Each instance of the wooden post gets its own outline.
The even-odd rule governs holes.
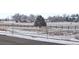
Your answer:
[[[68,25],[68,29],[69,31],[69,27]]]
[[[48,40],[48,27],[46,26],[47,38]]]
[[[75,25],[75,29],[76,31],[76,27]]]
[[[63,25],[61,28],[63,29]]]
[[[14,23],[12,21],[12,36],[14,33],[14,28],[13,27]]]

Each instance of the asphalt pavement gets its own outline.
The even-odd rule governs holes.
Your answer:
[[[64,45],[62,44],[55,43],[45,42],[39,41],[26,39],[22,38],[10,37],[11,36],[0,35],[0,45]]]

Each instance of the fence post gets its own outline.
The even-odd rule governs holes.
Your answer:
[[[56,28],[58,27],[56,26],[55,26]]]
[[[61,28],[63,29],[63,25]]]
[[[12,21],[12,36],[14,33],[14,23]]]
[[[75,29],[76,31],[76,27],[75,25]]]
[[[68,29],[69,31],[69,27],[68,25]]]
[[[46,26],[47,38],[48,40],[48,27]]]

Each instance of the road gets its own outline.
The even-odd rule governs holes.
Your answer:
[[[21,38],[12,37],[3,35],[0,35],[0,45],[61,45],[63,44],[53,43],[45,42],[32,40]]]

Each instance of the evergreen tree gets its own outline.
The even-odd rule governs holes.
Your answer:
[[[41,15],[37,17],[35,22],[34,25],[35,26],[42,27],[43,26],[47,26],[47,25],[44,18],[43,18]]]

